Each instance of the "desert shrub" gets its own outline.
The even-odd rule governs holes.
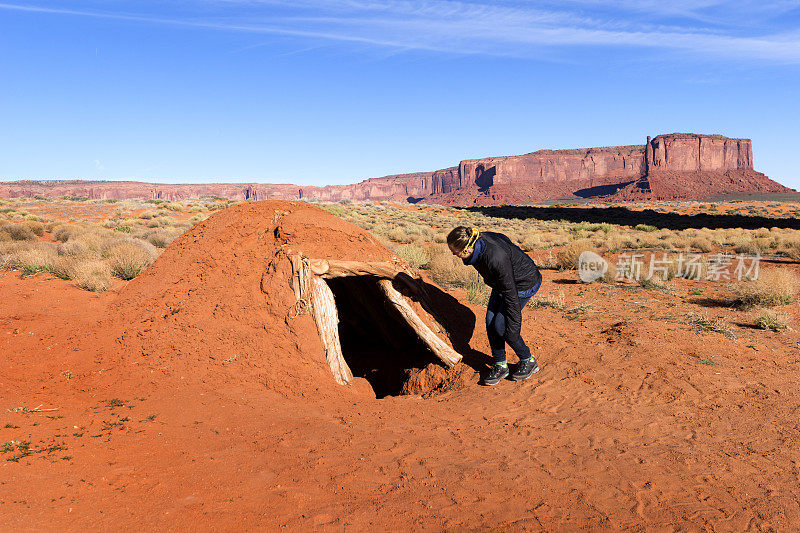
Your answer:
[[[0,232],[4,232],[10,236],[13,241],[32,241],[36,240],[36,236],[30,228],[22,224],[16,223],[12,223],[0,227]]]
[[[585,241],[574,241],[563,248],[557,255],[557,264],[560,269],[565,270],[572,270],[578,268],[578,261],[581,253],[588,250],[596,252],[596,249],[589,243]]]
[[[535,233],[525,235],[521,243],[521,248],[526,251],[531,251],[537,248],[541,245],[541,237]]]
[[[125,219],[120,219],[118,222],[118,226],[126,226],[131,228],[138,227],[141,225],[141,220],[133,218],[129,218]]]
[[[491,290],[485,283],[477,271],[470,269],[471,271],[465,288],[470,302],[486,307],[487,305],[491,294]]]
[[[418,269],[427,269],[430,265],[431,257],[429,252],[423,248],[417,245],[406,245],[395,249],[396,254],[413,268]]]
[[[136,277],[158,257],[158,252],[155,246],[147,242],[131,239],[120,241],[109,246],[105,253],[113,275],[124,280],[129,280]]]
[[[109,263],[103,260],[88,258],[90,259],[76,259],[72,261],[66,269],[68,277],[83,289],[95,292],[102,292],[108,290],[111,286],[112,280],[111,269]]]
[[[700,331],[721,333],[722,334],[729,338],[735,338],[736,334],[732,327],[720,318],[709,317],[703,313],[689,313],[686,315],[687,323],[694,329]]]
[[[637,236],[637,243],[639,248],[658,248],[662,246],[662,241],[657,235],[649,233],[645,233]]]
[[[172,203],[166,203],[161,206],[162,207],[170,211],[178,212],[182,211],[184,207],[183,205],[179,203],[174,202]]]
[[[626,239],[621,233],[617,232],[608,233],[603,243],[607,251],[612,252],[621,251],[619,250],[625,249],[625,245]]]
[[[705,253],[712,251],[712,244],[710,240],[706,238],[702,237],[696,237],[690,241],[690,246],[693,248]]]
[[[70,256],[87,255],[90,251],[86,243],[82,242],[81,240],[73,239],[63,243],[59,243],[57,246],[57,254],[60,256]]]
[[[38,242],[34,243],[22,242],[18,242],[7,245],[0,253],[0,267],[21,270],[23,275],[30,275],[39,272],[52,270],[57,256],[55,246],[50,243]]]
[[[775,249],[778,245],[777,241],[771,238],[756,238],[751,242],[758,248],[761,253],[767,252],[771,249]]]
[[[451,254],[448,249],[443,252],[437,253],[432,256],[430,262],[430,272],[431,276],[435,282],[445,287],[454,286],[465,287],[470,280],[471,274],[475,270],[471,267],[468,267],[463,264],[462,260]]]
[[[785,243],[785,248],[784,253],[790,258],[795,261],[800,261],[800,240],[793,240]]]
[[[789,326],[789,320],[787,316],[767,310],[758,316],[756,320],[755,325],[761,329],[775,331],[783,331],[791,329]]]
[[[741,282],[736,286],[735,291],[737,298],[737,303],[744,308],[759,307],[772,307],[793,302],[800,288],[800,278],[794,273],[786,269],[778,269],[762,270],[757,280]]]
[[[673,249],[682,250],[688,248],[689,244],[688,240],[682,236],[676,235],[677,236],[670,237],[665,240],[666,244]]]
[[[740,238],[734,246],[734,251],[739,254],[754,255],[760,254],[761,250],[759,246],[752,239],[748,238]]]
[[[386,235],[391,241],[401,243],[409,243],[413,241],[403,228],[396,228],[389,229]]]
[[[62,242],[65,242],[86,232],[86,228],[73,224],[62,224],[54,227],[51,232],[56,239]]]
[[[139,218],[143,220],[149,220],[157,216],[157,212],[155,211],[149,210],[151,211],[146,211],[139,214],[138,217]]]
[[[166,248],[178,236],[175,233],[161,229],[155,229],[145,233],[142,238],[151,244],[159,248]]]
[[[144,226],[150,228],[160,228],[162,225],[161,219],[148,219],[141,223]]]
[[[45,225],[41,222],[37,220],[28,220],[24,222],[23,221],[22,225],[29,229],[33,234],[39,237],[43,236],[45,229]]]
[[[657,231],[658,228],[654,226],[650,225],[643,224],[639,224],[634,227],[635,230],[646,232],[653,232]]]

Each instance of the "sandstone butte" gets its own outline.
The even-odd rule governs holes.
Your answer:
[[[592,199],[607,201],[638,201],[706,198],[728,194],[754,194],[795,192],[753,169],[752,140],[691,133],[674,133],[650,138],[642,145],[559,150],[542,150],[522,155],[463,160],[456,166],[431,172],[422,172],[373,178],[349,185],[303,186],[288,184],[230,183],[200,184],[158,184],[141,182],[81,181],[20,181],[0,183],[0,197],[41,196],[83,196],[93,199],[161,199],[172,201],[212,195],[238,200],[287,200],[318,199],[327,201],[354,200],[388,200],[457,205],[491,205],[559,200]]]

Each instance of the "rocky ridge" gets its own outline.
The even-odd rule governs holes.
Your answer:
[[[675,133],[648,138],[644,145],[619,146],[560,150],[542,150],[526,154],[465,160],[455,166],[435,171],[393,175],[365,180],[355,184],[318,187],[286,184],[234,183],[199,184],[159,184],[139,182],[71,181],[23,181],[0,183],[0,197],[34,196],[83,196],[94,199],[129,198],[160,199],[172,201],[211,195],[238,200],[297,200],[314,198],[327,201],[356,200],[389,200],[460,205],[486,205],[543,201],[557,199],[600,199],[614,201],[688,199],[736,193],[776,193],[795,192],[753,169],[752,140],[688,133]]]

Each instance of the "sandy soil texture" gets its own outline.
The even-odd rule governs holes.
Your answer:
[[[312,256],[381,261],[389,254],[371,235],[316,208],[290,202],[258,202],[234,206],[193,227],[173,243],[144,274],[99,296],[44,274],[21,279],[13,271],[0,275],[0,530],[443,530],[500,529],[514,531],[637,530],[792,531],[800,521],[799,428],[800,333],[755,330],[752,313],[721,306],[731,287],[710,281],[672,280],[667,290],[575,283],[575,272],[545,271],[540,299],[560,298],[564,305],[524,309],[523,331],[543,369],[530,380],[483,388],[476,377],[488,360],[489,347],[482,324],[484,309],[471,303],[461,291],[436,295],[449,311],[448,328],[465,357],[458,385],[433,394],[377,398],[369,382],[361,377],[345,388],[333,382],[311,317],[289,315],[293,302],[286,249]],[[730,323],[734,335],[693,330],[684,315],[699,310]],[[359,348],[392,357],[390,345],[377,343]],[[796,315],[797,303],[784,308]]]

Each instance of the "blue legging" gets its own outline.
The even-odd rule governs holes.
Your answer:
[[[501,364],[506,362],[505,343],[509,344],[520,360],[530,359],[533,355],[520,334],[516,341],[510,342],[505,338],[506,326],[506,307],[501,293],[495,289],[493,289],[487,305],[486,321],[487,333],[492,353],[494,364]],[[519,297],[520,309],[524,308],[530,299],[538,290],[539,284]]]

